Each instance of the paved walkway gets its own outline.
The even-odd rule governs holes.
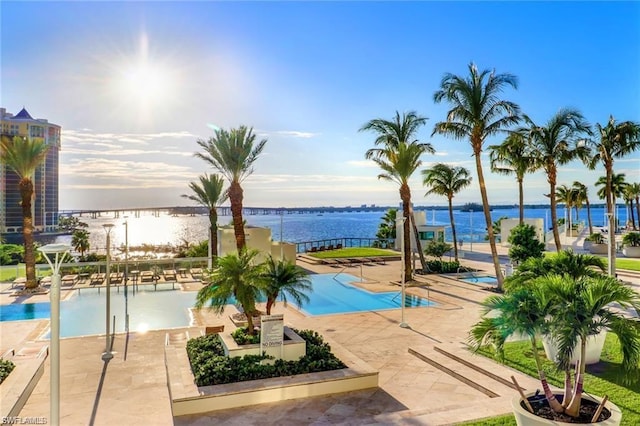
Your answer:
[[[494,398],[471,387],[409,352],[410,347],[415,352],[445,363],[435,352],[438,347],[469,357],[461,347],[470,327],[479,318],[480,302],[489,294],[487,287],[462,283],[453,277],[418,277],[421,285],[407,289],[408,293],[427,298],[438,303],[438,307],[406,309],[405,319],[412,328],[400,329],[401,310],[309,317],[279,303],[275,311],[285,313],[285,322],[297,328],[311,328],[344,347],[380,371],[378,389],[261,405],[194,416],[172,417],[164,369],[163,348],[166,331],[130,334],[128,341],[124,334],[117,335],[114,344],[115,358],[106,364],[100,358],[105,342],[103,336],[62,339],[61,348],[61,425],[129,425],[138,424],[161,425],[203,425],[221,422],[229,425],[372,424],[445,424],[510,412],[509,402],[515,391],[498,387]],[[399,287],[390,283],[399,279],[401,262],[395,261],[382,265],[367,265],[344,268],[346,272],[358,277],[355,282],[372,291],[399,291]],[[21,345],[36,338],[46,321],[0,322],[0,350]],[[45,372],[20,414],[24,417],[49,417],[49,368],[46,362]],[[488,245],[474,244],[474,250],[462,261],[491,273],[493,265],[487,262]],[[487,369],[508,378],[514,371],[478,357],[475,363],[489,363]],[[299,262],[302,266],[315,273],[338,273],[340,268]],[[200,326],[225,321],[211,313],[203,312],[195,317]],[[190,335],[197,335],[202,327],[190,327]],[[640,277],[631,277],[636,285],[640,284]],[[196,290],[199,284],[186,286]],[[96,312],[100,319],[104,312]],[[507,250],[500,248],[501,255]]]

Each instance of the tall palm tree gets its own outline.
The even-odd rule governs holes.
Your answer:
[[[387,120],[379,118],[371,120],[361,127],[359,131],[370,131],[377,134],[374,144],[376,148],[369,149],[365,154],[365,158],[373,160],[384,172],[378,175],[378,179],[393,181],[399,184],[400,197],[402,201],[404,222],[403,224],[404,266],[405,279],[412,280],[411,259],[410,229],[411,201],[411,192],[408,182],[412,175],[422,164],[420,158],[423,154],[436,152],[431,144],[419,142],[416,136],[418,131],[426,122],[427,118],[418,115],[413,111],[401,114],[397,110],[393,120]],[[415,235],[418,243],[419,243],[419,236]]]
[[[635,216],[633,208],[633,204],[635,199],[635,191],[632,185],[627,183],[624,188],[623,198],[624,198],[626,205],[627,203],[628,213],[627,217],[628,217],[634,230],[636,229],[635,220]]]
[[[630,190],[633,195],[634,199],[635,199],[638,225],[638,228],[635,228],[635,224],[633,229],[639,229],[640,227],[640,183],[636,182],[634,183],[630,183],[629,186]]]
[[[581,204],[583,201],[586,205],[587,211],[587,217],[589,230],[589,234],[593,234],[593,229],[590,208],[590,202],[588,196],[588,190],[587,186],[582,183],[578,181],[574,181],[572,187],[575,192],[576,197],[576,201]]]
[[[73,231],[71,243],[76,251],[80,252],[81,258],[84,258],[84,253],[90,249],[89,232],[85,229],[77,229]]]
[[[519,223],[524,224],[524,205],[523,182],[524,176],[531,168],[531,161],[527,143],[524,135],[517,132],[512,132],[501,145],[489,145],[490,155],[491,171],[497,173],[507,175],[515,175],[518,184],[519,198]]]
[[[498,285],[498,289],[502,289],[503,277],[500,265],[493,232],[490,208],[482,166],[481,155],[485,141],[489,137],[503,132],[520,121],[518,104],[501,99],[500,95],[504,88],[510,86],[517,90],[517,77],[511,74],[498,74],[493,71],[487,70],[479,71],[474,63],[468,65],[469,74],[466,78],[449,73],[444,75],[440,84],[440,90],[435,92],[433,98],[436,103],[447,101],[452,107],[447,114],[447,121],[436,123],[433,134],[440,134],[452,137],[456,139],[469,139],[473,151],[485,218]]]
[[[44,162],[50,145],[46,145],[44,141],[26,139],[16,136],[12,139],[3,136],[0,140],[0,160],[19,177],[18,185],[21,198],[21,205],[23,220],[23,235],[25,255],[26,279],[25,289],[32,289],[37,287],[35,268],[35,257],[33,233],[32,200],[34,196],[34,186],[32,177],[37,168]]]
[[[377,242],[379,247],[388,248],[391,240],[396,238],[396,222],[398,209],[392,208],[386,211],[383,217],[379,218],[381,219],[376,236],[379,240]]]
[[[458,261],[458,255],[457,238],[453,210],[453,204],[452,202],[454,195],[471,184],[472,179],[468,170],[463,167],[454,167],[441,163],[437,163],[431,168],[422,171],[423,179],[423,185],[432,188],[426,192],[425,196],[432,194],[446,196],[448,201],[450,221],[451,221],[454,252],[455,260]]]
[[[572,227],[572,221],[571,217],[572,213],[572,209],[576,202],[576,193],[573,187],[569,187],[564,184],[556,187],[556,201],[565,204],[565,209],[567,213],[568,221],[565,232],[565,235],[570,235]]]
[[[198,139],[197,143],[203,148],[204,153],[197,152],[195,156],[208,162],[224,176],[230,183],[228,194],[230,203],[237,248],[239,252],[246,247],[242,210],[243,206],[243,190],[241,184],[244,179],[253,173],[253,164],[266,145],[267,140],[263,139],[256,143],[256,137],[253,133],[253,129],[241,125],[240,128],[227,130],[219,129],[215,130],[215,135],[206,141]]]
[[[218,248],[217,233],[218,227],[217,222],[218,218],[217,209],[220,205],[226,201],[228,197],[228,192],[223,190],[224,181],[221,176],[214,174],[204,174],[199,177],[200,183],[196,182],[190,182],[189,186],[194,194],[183,194],[182,197],[187,198],[207,208],[208,210],[210,226],[210,235],[209,239],[211,246],[211,250],[212,262],[218,255]]]
[[[606,211],[611,211],[614,230],[616,230],[619,224],[616,210],[617,200],[623,197],[626,186],[626,175],[623,173],[613,173],[608,180],[606,176],[600,176],[594,185],[599,188],[597,192],[598,198],[606,200],[607,198],[607,192],[611,193],[612,201],[612,209]]]
[[[525,115],[526,128],[521,130],[529,132],[529,141],[533,155],[532,162],[534,170],[543,170],[546,174],[550,189],[548,196],[550,198],[551,218],[555,245],[558,252],[562,249],[558,227],[557,214],[556,188],[558,167],[578,158],[585,160],[589,154],[589,148],[584,144],[580,143],[585,135],[592,134],[589,125],[579,111],[572,109],[561,109],[543,126],[538,125]]]
[[[287,296],[294,300],[299,308],[310,300],[306,293],[312,291],[312,283],[306,271],[292,262],[284,260],[275,260],[270,255],[266,262],[266,269],[264,273],[265,281],[265,292],[267,297],[266,308],[267,315],[271,315],[271,309],[279,296],[286,306],[287,302]]]
[[[622,158],[640,148],[640,123],[629,121],[621,122],[616,124],[614,117],[610,116],[608,123],[604,126],[596,123],[596,128],[599,140],[592,142],[594,154],[591,159],[590,167],[595,168],[596,164],[600,163],[604,166],[606,179],[605,195],[607,211],[611,213],[608,226],[609,232],[609,241],[615,240],[615,223],[613,217],[615,207],[612,184],[614,161],[616,159]],[[609,267],[609,273],[615,276],[615,249],[612,254],[611,264]]]
[[[232,253],[219,258],[216,263],[208,278],[209,284],[198,291],[195,307],[199,310],[208,302],[213,311],[218,314],[222,313],[230,298],[234,297],[241,306],[247,318],[247,332],[255,335],[253,317],[257,312],[256,301],[265,287],[264,266],[256,262],[256,256],[260,253],[256,250],[242,249],[238,254]]]

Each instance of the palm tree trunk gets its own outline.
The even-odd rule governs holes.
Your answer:
[[[25,288],[30,289],[36,288],[37,284],[35,274],[35,258],[33,234],[32,206],[33,188],[33,184],[31,180],[26,178],[19,181],[19,189],[21,196],[21,203],[23,219],[23,233],[25,256],[26,281]]]
[[[411,259],[410,228],[410,200],[411,198],[409,186],[404,182],[400,187],[400,195],[403,207],[403,216],[404,220],[403,225],[403,236],[404,258],[404,272],[405,280],[409,282],[412,278]]]
[[[498,291],[503,291],[503,277],[497,252],[495,241],[495,237],[493,231],[493,227],[490,213],[490,209],[482,167],[480,155],[482,153],[478,152],[474,154],[478,178],[483,205],[483,209],[486,223],[491,251],[493,261],[497,280],[497,287]]]
[[[454,257],[456,262],[459,262],[458,255],[457,239],[453,212],[452,201],[452,197],[448,197],[449,211],[450,221],[452,228],[452,234],[454,250]]]
[[[210,210],[209,214],[210,226],[210,236],[211,246],[212,266],[214,263],[215,259],[218,255],[218,244],[217,233],[218,229],[217,222],[217,211],[215,207]]]
[[[640,196],[636,196],[635,200],[636,202],[636,206],[638,222],[638,228],[640,228]],[[635,227],[634,229],[636,229]]]
[[[633,208],[633,199],[629,199],[629,208],[631,223],[634,230],[636,230],[635,222],[635,218]]]
[[[237,249],[239,252],[246,248],[246,244],[243,219],[242,215],[243,203],[243,191],[239,183],[235,181],[232,181],[229,189],[229,197],[231,208],[232,217]]]
[[[579,412],[581,404],[583,389],[583,385],[585,370],[585,365],[583,361],[586,357],[586,336],[581,339],[579,369],[577,373],[575,389],[571,401],[566,410],[566,414],[572,417],[578,417]]]
[[[550,185],[550,195],[549,193],[550,201],[551,217],[554,240],[557,252],[560,252],[562,248],[559,232],[557,220],[557,204],[555,190],[556,192],[556,178],[555,171],[548,171],[548,181]]]
[[[271,309],[275,301],[275,298],[268,297],[266,304],[266,313],[267,315],[271,315]]]
[[[409,216],[414,234],[417,250],[421,263],[422,270],[426,270],[427,268],[425,257],[421,247],[420,236],[415,222],[415,218],[412,209],[410,216]]]
[[[613,244],[614,249],[610,250],[611,254],[609,261],[610,263],[608,267],[609,275],[615,277],[616,275],[616,270],[615,261],[616,257],[615,242],[615,226],[616,228],[615,219],[615,208],[614,203],[615,199],[613,195],[611,187],[612,183],[613,165],[610,161],[605,162],[606,180],[606,186],[605,191],[607,207],[607,212],[611,214],[608,226],[608,234],[609,244]]]
[[[589,233],[590,235],[593,234],[592,220],[591,219],[590,204],[588,198],[586,198],[587,215],[588,219]]]
[[[551,390],[547,380],[539,357],[537,345],[535,336],[530,338],[530,340],[532,347],[532,351],[536,365],[539,377],[543,390],[545,396],[550,406],[554,412],[562,413],[564,409],[561,404],[560,404]]]
[[[524,224],[524,206],[523,185],[523,179],[518,177],[519,202],[519,224],[522,225]]]

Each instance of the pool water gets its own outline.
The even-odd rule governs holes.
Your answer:
[[[115,333],[125,332],[125,304],[129,315],[130,331],[137,332],[188,326],[192,324],[192,316],[189,309],[195,305],[196,292],[184,292],[159,285],[156,292],[152,286],[144,286],[134,293],[129,289],[126,300],[122,286],[118,292],[114,287],[111,291],[111,317],[116,316]],[[313,291],[309,296],[310,301],[299,309],[306,314],[311,316],[396,309],[400,308],[401,295],[399,291],[380,293],[374,293],[364,290],[348,283],[358,281],[358,277],[344,273],[336,275],[332,274],[314,274],[309,276],[312,281]],[[104,334],[105,330],[105,289],[101,290],[90,288],[74,292],[70,298],[61,302],[60,311],[60,337],[69,337]],[[50,318],[50,303],[40,303],[0,305],[0,321],[13,321]],[[416,296],[405,295],[405,307],[432,306],[436,303]]]
[[[481,277],[476,277],[462,278],[458,279],[461,281],[472,284],[484,284],[497,285],[497,279],[496,277],[488,276],[479,276]]]
[[[359,281],[358,277],[348,274],[323,274],[311,275],[313,286],[313,293],[309,294],[310,301],[299,309],[306,314],[311,316],[335,314],[387,310],[400,308],[402,299],[400,291],[379,293],[373,293],[348,283]],[[423,307],[434,306],[435,303],[423,298],[405,294],[405,307]]]

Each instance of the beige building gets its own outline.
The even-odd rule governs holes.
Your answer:
[[[510,218],[508,219],[504,219],[500,222],[501,236],[501,246],[509,246],[508,239],[512,229],[519,224],[519,218]],[[524,224],[530,225],[534,227],[536,231],[536,237],[540,242],[544,242],[544,220],[540,218],[534,219],[524,219]]]
[[[444,241],[445,235],[445,226],[432,226],[426,224],[426,212],[422,211],[418,211],[413,213],[416,226],[420,240],[421,245],[423,249],[428,242],[433,240],[440,241]],[[396,236],[394,248],[397,250],[402,250],[403,234],[403,218],[401,212],[399,212],[396,221]],[[411,252],[417,252],[415,234],[413,227],[410,227],[411,243]]]
[[[245,236],[247,247],[258,250],[260,253],[257,260],[265,261],[269,254],[276,260],[283,258],[289,261],[295,262],[296,256],[296,244],[273,241],[271,235],[271,229],[267,228],[250,226],[245,226]],[[237,253],[235,234],[232,226],[218,227],[218,251],[220,257],[231,253]]]

